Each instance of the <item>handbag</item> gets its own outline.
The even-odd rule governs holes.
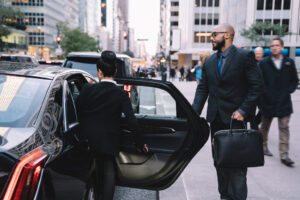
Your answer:
[[[216,132],[213,138],[213,149],[214,153],[213,155],[214,159],[214,163],[216,167],[225,168],[234,168],[255,167],[264,165],[263,141],[262,134],[257,130],[247,129],[245,123],[243,123],[245,129],[232,129],[232,120],[231,118],[230,126],[230,130],[221,130]]]

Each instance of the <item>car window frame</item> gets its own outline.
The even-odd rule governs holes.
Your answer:
[[[63,131],[66,132],[67,132],[74,127],[80,124],[79,123],[79,122],[76,108],[74,99],[68,85],[68,81],[66,80],[64,80],[63,85],[62,101],[63,103]],[[75,117],[75,122],[69,123],[68,120],[68,107],[67,103],[69,96],[71,99],[72,103],[75,113],[74,111]]]

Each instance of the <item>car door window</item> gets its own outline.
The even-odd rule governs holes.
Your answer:
[[[73,81],[69,81],[68,83],[70,91],[71,94],[74,100],[76,100],[78,97],[80,93],[79,87],[79,83],[74,81],[73,79]]]
[[[66,104],[67,112],[67,122],[69,126],[74,123],[78,122],[76,110],[75,105],[72,94],[73,93],[69,92],[68,91]]]
[[[139,86],[137,91],[138,105],[134,104],[133,105],[134,107],[138,106],[138,109],[134,109],[136,110],[136,114],[144,115],[161,116],[176,117],[176,102],[172,96],[167,92],[161,89],[152,87],[143,86]]]

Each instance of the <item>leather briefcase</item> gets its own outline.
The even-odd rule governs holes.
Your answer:
[[[230,125],[230,130],[221,130],[216,132],[213,139],[214,163],[216,167],[225,168],[235,168],[252,167],[263,166],[264,164],[263,142],[262,135],[259,131],[255,130],[247,130],[246,126],[244,123],[245,129],[232,129],[232,119]]]

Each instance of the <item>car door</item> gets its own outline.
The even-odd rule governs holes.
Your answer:
[[[141,132],[136,136],[127,128],[125,118],[122,123],[121,140],[121,152],[116,160],[118,168],[118,185],[156,190],[160,190],[168,187],[175,181],[187,165],[203,146],[209,138],[209,127],[205,119],[201,118],[195,113],[190,104],[172,83],[155,80],[116,78],[117,83],[123,85],[131,85],[136,88],[137,93],[135,95],[139,102],[138,109],[135,109],[135,115],[138,121]],[[137,141],[148,144],[149,152],[145,153],[136,151],[135,144]]]

